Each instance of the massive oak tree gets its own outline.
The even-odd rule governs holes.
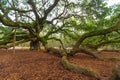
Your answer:
[[[120,39],[119,40],[120,28],[120,18],[116,16],[118,16],[119,12],[118,13],[119,8],[113,7],[115,8],[110,7],[112,8],[107,7],[105,1],[101,0],[0,0],[0,36],[0,48],[8,48],[13,46],[14,36],[14,32],[16,32],[16,40],[15,45],[17,45],[26,42],[30,42],[30,49],[33,50],[39,50],[40,48],[40,44],[42,44],[45,48],[47,52],[51,52],[57,54],[62,57],[62,63],[65,68],[69,70],[73,71],[94,77],[98,79],[100,78],[99,74],[89,69],[87,69],[77,65],[69,63],[67,59],[68,56],[72,56],[79,52],[82,52],[91,56],[98,59],[103,60],[103,58],[94,53],[90,50],[92,48],[96,49],[106,44],[115,43],[119,43]],[[60,50],[52,48],[47,48],[48,40],[53,40],[57,41],[61,44],[63,49]],[[62,38],[60,38],[60,34],[61,35],[65,36],[63,37],[69,40],[69,39],[75,43],[70,50],[69,54],[67,54],[68,52],[66,49]],[[85,47],[89,47],[89,49],[85,48]]]

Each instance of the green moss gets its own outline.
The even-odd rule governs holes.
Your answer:
[[[108,79],[111,80],[116,80],[115,77],[115,75],[113,75]]]
[[[47,44],[47,38],[43,37],[40,37],[40,39],[44,46],[45,45]]]
[[[97,78],[100,78],[100,75],[98,73],[91,69],[87,68],[81,68],[83,74],[85,74],[85,75]]]
[[[61,56],[66,56],[68,55],[64,52],[61,52]]]
[[[113,60],[120,61],[120,57],[113,57],[109,58],[109,60]]]
[[[100,79],[100,78],[99,74],[94,71],[91,69],[84,68],[74,64],[69,63],[69,61],[68,61],[66,56],[63,56],[62,59],[62,63],[65,69],[69,69],[68,70],[76,72],[81,74],[81,73],[86,75],[89,76],[94,77],[98,79]]]
[[[66,56],[63,56],[62,59],[62,63],[65,69],[69,69],[69,66],[68,68],[69,64],[69,63]]]

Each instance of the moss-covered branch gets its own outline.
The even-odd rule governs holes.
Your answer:
[[[12,31],[11,33],[5,34],[0,38],[0,45],[5,45],[13,42],[13,38],[14,34]],[[23,39],[27,39],[32,38],[27,34],[29,33],[25,33],[19,34],[21,33],[16,33],[16,41],[19,41]]]
[[[107,59],[115,61],[120,61],[120,57],[111,57]]]
[[[115,43],[119,43],[120,42],[119,38],[118,40],[115,39],[111,40],[110,40],[98,43],[99,44],[91,44],[86,46],[92,49],[97,49],[102,46]]]
[[[15,22],[14,22],[10,20],[8,20],[5,18],[0,14],[0,22],[3,22],[1,23],[7,26],[20,28],[29,29],[30,27],[30,25],[26,25],[27,23]],[[28,23],[28,24],[29,24],[30,23]]]
[[[86,68],[73,64],[68,61],[66,56],[63,56],[62,59],[62,63],[65,69],[67,69],[71,71],[75,72],[89,76],[94,77],[98,79],[100,79],[100,75],[98,73],[91,69]]]
[[[120,25],[120,20],[118,20],[113,27],[111,27],[107,29],[94,31],[83,34],[76,43],[75,42],[74,48],[78,48],[81,44],[86,38],[95,36],[104,35],[110,33],[114,31],[117,31],[119,29]]]
[[[12,45],[15,43],[10,43],[7,45],[0,45],[0,48],[5,48],[6,49],[14,46]],[[22,43],[28,42],[30,40],[19,40],[21,41],[16,41],[15,44],[16,46]]]
[[[91,50],[81,47],[80,48],[72,49],[70,55],[75,55],[77,53],[83,53],[91,56],[95,58],[100,59],[102,60],[103,58],[96,53],[91,51]]]
[[[50,52],[61,56],[62,57],[62,61],[61,61],[63,65],[64,68],[71,71],[76,72],[80,74],[82,74],[93,77],[97,79],[100,79],[100,75],[96,72],[91,69],[88,69],[77,65],[69,62],[67,58],[67,54],[66,51],[62,50],[60,50],[52,48],[47,48],[47,52]]]
[[[16,46],[23,43],[33,40],[37,39],[35,38],[32,38],[28,39],[22,39],[18,41],[16,41],[15,44]],[[13,45],[14,43],[12,43],[13,41],[10,43],[9,43],[6,45],[2,44],[4,45],[0,45],[0,48],[8,48],[13,47]]]

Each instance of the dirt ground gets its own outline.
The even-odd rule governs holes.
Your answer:
[[[0,80],[95,80],[97,79],[80,74],[74,72],[70,72],[70,71],[64,69],[61,63],[61,58],[50,54],[43,51],[39,52],[26,50],[16,50],[16,52],[14,55],[13,52],[10,50],[0,50]],[[100,80],[107,80],[110,75],[111,75],[112,69],[116,64],[120,64],[120,61],[113,61],[107,60],[101,61],[93,58],[89,56],[82,53],[79,53],[69,59],[70,62],[87,68],[91,68],[95,70],[96,72],[100,73],[102,79]],[[114,56],[120,56],[120,53],[118,52],[102,52],[100,55],[107,57]]]

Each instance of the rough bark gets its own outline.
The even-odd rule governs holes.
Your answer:
[[[71,53],[67,53],[67,51],[63,50],[60,50],[52,48],[47,48],[46,50],[47,52],[51,52],[59,56],[60,56],[61,53],[61,57],[62,56],[61,52],[65,52],[68,54],[65,55],[69,56],[73,56],[78,53],[81,53],[86,54],[93,57],[94,58],[102,60],[104,59],[96,53],[94,53],[91,51],[85,48],[71,49],[70,52]]]
[[[120,61],[120,57],[111,57],[107,59],[115,61]]]
[[[39,51],[40,49],[40,41],[38,40],[34,40],[36,41],[31,41],[30,44],[30,50],[35,50]]]
[[[64,51],[65,50],[60,50],[53,48],[49,47],[51,48],[46,48],[46,52],[49,53],[51,53],[57,56],[62,57],[63,55],[67,56],[66,52],[65,54]]]
[[[96,78],[98,80],[100,80],[100,75],[96,72],[91,69],[88,69],[77,65],[69,62],[67,58],[67,54],[66,51],[62,50],[60,50],[52,48],[47,48],[47,52],[50,52],[61,56],[62,57],[62,61],[61,61],[64,68],[68,70],[82,74]]]
[[[77,48],[72,50],[71,51],[70,55],[74,55],[79,52],[89,55],[95,58],[103,60],[102,59],[104,58],[100,57],[97,53],[95,53],[88,49],[80,47],[81,48]]]
[[[67,56],[63,56],[62,59],[62,63],[65,69],[67,69],[71,71],[75,72],[89,76],[96,78],[98,80],[100,80],[100,75],[96,72],[94,70],[85,68],[77,65],[75,64],[70,63],[67,59]]]
[[[119,43],[120,41],[120,40],[112,39],[114,40],[106,41],[96,44],[90,44],[90,43],[85,46],[89,47],[91,49],[97,49],[101,47],[102,46],[113,43]]]
[[[32,39],[28,39],[24,40],[25,39],[18,41],[15,42],[16,46],[23,43],[27,42],[34,39],[33,37]],[[0,45],[0,48],[2,48],[6,49],[12,47],[13,47],[13,43],[8,43],[10,44],[5,45],[7,44]]]
[[[120,24],[120,20],[118,20],[113,27],[111,27],[107,29],[102,30],[94,31],[87,33],[86,33],[79,38],[79,39],[75,44],[73,48],[78,48],[85,39],[89,37],[97,36],[101,35],[105,35],[114,31],[117,31],[119,28]]]

